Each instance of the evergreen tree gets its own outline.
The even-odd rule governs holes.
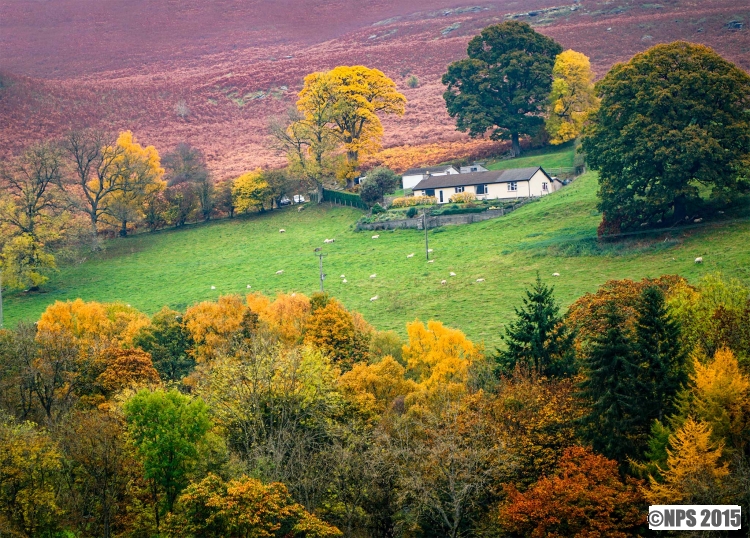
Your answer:
[[[566,327],[559,313],[560,309],[553,296],[554,288],[546,285],[537,274],[536,283],[528,289],[521,308],[515,308],[516,319],[506,329],[506,334],[503,338],[507,345],[507,350],[498,350],[497,359],[501,371],[506,373],[513,370],[518,363],[540,375],[563,376],[573,372],[573,335]]]
[[[635,351],[640,368],[639,373],[644,391],[640,396],[641,415],[646,431],[653,419],[663,421],[666,416],[674,412],[674,401],[677,394],[687,381],[687,375],[685,367],[686,355],[680,343],[680,325],[671,316],[667,308],[664,293],[658,286],[651,286],[644,290],[636,307],[637,313],[635,329]]]
[[[584,361],[586,377],[579,386],[579,396],[589,404],[589,412],[583,419],[583,437],[593,445],[594,450],[610,458],[623,462],[629,457],[634,455],[635,449],[632,433],[637,417],[637,408],[640,391],[637,373],[638,367],[634,360],[633,345],[627,337],[624,327],[624,319],[614,303],[608,303],[606,308],[604,330],[593,340],[590,352]]]

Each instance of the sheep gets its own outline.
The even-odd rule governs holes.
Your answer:
[[[703,219],[701,218],[697,218],[693,220],[694,223],[698,223],[702,222]]]
[[[554,277],[559,277],[560,275],[561,274],[556,272],[551,275]]]
[[[211,288],[211,290],[216,290],[216,287],[212,285]]]
[[[379,298],[377,295],[371,298],[370,299],[371,302],[375,301]]]
[[[409,254],[405,257],[409,258],[413,258],[415,254],[413,253]]]
[[[252,288],[250,287],[252,286],[248,284],[246,287],[248,289]]]
[[[442,281],[441,279],[441,285],[445,285],[447,284],[447,280],[443,279]]]
[[[275,273],[276,275],[280,275],[284,273],[284,270],[280,270]]]
[[[427,263],[434,263],[435,260],[433,258],[432,260],[428,260]]]
[[[347,279],[344,278],[342,281],[342,283],[346,283],[348,282]]]
[[[286,231],[285,229],[281,229],[280,228],[279,233],[285,233]]]
[[[698,264],[703,263],[703,258],[701,257],[697,257],[696,259],[695,257],[694,263]]]
[[[484,282],[485,280],[484,278],[480,278],[475,281],[477,282]]]
[[[300,212],[304,210],[305,208],[305,206],[301,206],[299,207],[298,207],[297,211]]]
[[[328,244],[336,242],[335,241],[335,239],[326,239],[325,238],[324,243]]]
[[[340,275],[340,278],[344,279],[346,278],[344,274]]]
[[[374,279],[376,278],[376,274],[371,274],[370,277],[370,279]]]
[[[433,248],[432,250],[431,248],[427,250],[428,253],[432,253],[433,252]]]
[[[456,276],[456,273],[451,271],[449,274],[449,276],[454,277]]]
[[[379,235],[374,235],[373,234],[372,239],[378,239],[379,237]]]

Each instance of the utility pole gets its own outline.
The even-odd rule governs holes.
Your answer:
[[[323,271],[323,258],[325,254],[317,249],[318,251],[316,255],[319,257],[319,268],[320,288],[320,292],[323,293],[324,291],[324,283],[325,275]]]
[[[426,209],[423,209],[423,225],[425,233],[425,240],[426,258],[429,262],[429,255],[428,234],[426,216]]]

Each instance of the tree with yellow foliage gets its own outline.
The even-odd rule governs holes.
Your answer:
[[[557,56],[553,70],[553,80],[551,92],[549,98],[549,115],[546,122],[546,128],[551,137],[551,144],[560,144],[576,138],[580,135],[587,114],[598,106],[599,101],[594,91],[594,77],[590,64],[589,58],[583,54],[572,50],[566,50]]]
[[[361,362],[356,364],[352,369],[341,376],[338,381],[339,387],[345,398],[354,403],[362,410],[380,417],[387,412],[398,397],[402,397],[416,390],[417,386],[415,382],[404,377],[407,370],[391,356],[386,356],[379,362],[372,364]]]
[[[60,208],[58,191],[62,176],[63,165],[58,149],[51,144],[40,144],[28,148],[23,155],[11,162],[0,162],[0,270],[5,286],[21,289],[38,287],[48,280],[47,273],[56,267],[54,257],[49,251],[49,245],[63,236],[64,216]]]
[[[469,369],[473,363],[483,359],[482,350],[467,339],[463,332],[448,328],[438,321],[429,321],[426,326],[422,322],[416,321],[407,325],[408,343],[403,349],[403,357],[406,362],[409,374],[418,380],[422,395],[446,391],[455,395],[463,394],[466,389],[465,384],[469,378]]]
[[[306,329],[304,343],[320,350],[347,371],[357,362],[366,361],[368,357],[370,331],[364,332],[356,327],[352,314],[344,308],[342,304],[334,299],[327,299],[327,304],[313,312],[308,321]]]
[[[692,385],[692,408],[696,417],[710,426],[713,440],[726,443],[731,449],[742,451],[750,439],[750,376],[742,372],[734,355],[730,350],[724,348],[716,352],[712,361],[704,366],[698,359],[694,360],[694,373],[691,377]]]
[[[716,444],[711,441],[711,429],[708,424],[688,418],[679,430],[670,436],[671,449],[667,448],[668,458],[668,469],[663,471],[664,483],[659,483],[652,477],[650,481],[650,488],[645,490],[644,495],[650,504],[721,504],[721,493],[729,471],[726,464],[720,464],[723,452],[723,443]]]
[[[345,148],[347,160],[346,165],[340,177],[348,181],[354,178],[360,153],[370,153],[379,150],[383,129],[378,114],[391,114],[404,115],[406,99],[396,88],[396,84],[381,71],[363,66],[339,66],[328,72],[310,74],[305,79],[304,86],[299,95],[297,106],[307,121],[321,121],[326,118],[330,130]],[[325,107],[327,117],[315,118],[322,105]]]
[[[37,430],[32,423],[16,423],[0,414],[0,498],[0,533],[4,536],[51,536],[56,529],[62,511],[56,500],[56,478],[62,467],[61,455],[48,435]]]
[[[262,210],[264,201],[267,197],[269,186],[267,182],[263,179],[263,172],[259,167],[258,169],[244,173],[234,180],[232,187],[232,196],[235,209],[240,212],[247,213],[257,210]]]
[[[166,188],[166,182],[162,179],[165,171],[161,166],[159,154],[154,146],[142,147],[130,131],[124,131],[119,136],[116,143],[117,148],[107,147],[104,152],[117,152],[118,156],[114,159],[116,168],[115,177],[116,187],[107,198],[106,208],[106,214],[121,225],[120,236],[127,236],[127,224],[138,219],[141,215],[144,201],[149,197]]]
[[[282,293],[278,294],[275,300],[271,301],[266,297],[258,293],[247,295],[247,304],[252,311],[257,314],[262,322],[266,323],[269,329],[280,338],[282,342],[288,345],[294,345],[301,342],[311,311],[310,299],[303,294],[297,293],[286,294]]]
[[[196,304],[187,309],[184,318],[185,326],[195,344],[192,353],[198,363],[214,359],[220,354],[222,350],[226,350],[230,340],[234,333],[240,329],[247,307],[239,296],[222,296],[215,302],[207,301]]]
[[[168,536],[184,538],[215,536],[224,536],[310,538],[331,538],[343,536],[339,530],[306,511],[302,505],[295,503],[284,484],[276,482],[265,485],[259,480],[245,476],[224,483],[216,474],[210,474],[200,481],[192,483],[179,498],[181,510],[168,520]]]

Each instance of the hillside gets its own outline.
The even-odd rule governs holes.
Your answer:
[[[86,300],[122,301],[151,314],[165,304],[181,310],[195,302],[250,290],[271,294],[293,291],[312,293],[318,289],[318,260],[312,251],[330,237],[337,241],[325,247],[326,290],[363,315],[378,328],[404,332],[406,322],[419,319],[439,319],[491,347],[498,344],[501,326],[508,321],[526,286],[534,279],[537,271],[555,286],[558,297],[565,306],[610,279],[653,277],[677,273],[693,281],[715,270],[750,283],[750,223],[746,220],[737,223],[707,225],[641,242],[601,247],[593,240],[600,218],[595,209],[596,174],[588,173],[561,191],[527,205],[506,217],[466,226],[440,228],[430,232],[430,245],[434,250],[434,264],[424,260],[424,235],[415,229],[381,233],[375,241],[368,232],[354,233],[352,224],[361,213],[349,208],[311,207],[301,213],[292,208],[249,218],[240,218],[108,242],[106,251],[78,265],[64,268],[50,282],[47,293],[32,295],[14,294],[6,298],[6,320],[11,324],[20,320],[34,320],[50,302],[80,297]],[[696,256],[704,257],[703,265],[693,263]],[[343,273],[349,283],[340,282]]]
[[[380,69],[395,80],[409,101],[404,117],[386,121],[385,147],[465,140],[445,113],[440,78],[447,64],[463,56],[469,39],[485,26],[511,18],[525,21],[567,46],[588,54],[599,76],[616,63],[657,43],[685,39],[709,45],[745,69],[750,69],[750,7],[742,0],[664,0],[658,4],[641,0],[580,0],[560,4],[552,0],[498,0],[467,5],[458,0],[427,0],[418,3],[374,0],[356,3],[328,0],[270,2],[229,0],[214,2],[161,2],[115,0],[104,5],[92,0],[62,0],[54,2],[17,0],[0,3],[0,152],[11,153],[40,138],[60,135],[69,128],[89,126],[133,130],[139,138],[165,152],[182,140],[204,149],[218,180],[260,165],[281,165],[284,159],[268,147],[267,121],[293,104],[305,74],[343,64],[363,64]],[[418,88],[406,88],[405,80],[414,73],[421,81]],[[190,112],[184,117],[176,113],[177,105]]]

